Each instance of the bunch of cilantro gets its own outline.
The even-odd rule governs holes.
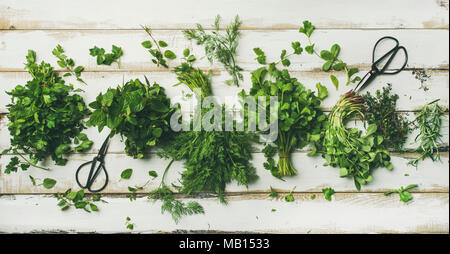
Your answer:
[[[26,58],[27,62],[25,68],[33,78],[24,85],[18,85],[11,91],[6,93],[11,96],[11,103],[7,105],[9,122],[8,127],[11,137],[10,142],[12,147],[2,152],[5,154],[11,151],[21,157],[22,162],[17,156],[13,157],[5,172],[15,172],[19,167],[25,170],[32,166],[44,169],[36,164],[50,156],[57,165],[65,165],[67,160],[64,156],[74,151],[83,151],[89,149],[93,143],[82,132],[85,128],[83,119],[91,113],[84,103],[83,98],[75,93],[82,90],[74,89],[73,84],[67,84],[57,73],[51,65],[42,61],[40,65],[36,63],[36,53],[30,49]],[[21,154],[28,154],[28,159]],[[76,146],[72,147],[73,142]]]
[[[155,83],[151,86],[146,77],[146,84],[143,84],[139,79],[131,80],[116,88],[109,88],[105,94],[101,93],[97,96],[95,101],[88,105],[94,110],[90,118],[87,123],[88,126],[97,126],[100,133],[106,125],[111,131],[111,137],[118,133],[125,138],[125,148],[126,154],[135,158],[143,158],[146,151],[150,148],[156,145],[163,139],[172,132],[169,125],[171,115],[174,109],[170,108],[170,99],[166,96],[164,88]]]
[[[290,156],[291,152],[297,148],[302,148],[309,144],[313,144],[313,152],[309,155],[313,155],[316,151],[316,147],[314,144],[320,140],[322,127],[327,119],[320,108],[321,101],[328,95],[328,90],[319,83],[316,86],[318,90],[318,95],[309,89],[307,89],[295,78],[291,77],[287,69],[280,70],[275,66],[279,63],[286,67],[290,65],[289,56],[294,54],[299,55],[303,52],[299,42],[292,42],[293,53],[287,54],[286,50],[282,51],[278,62],[273,62],[252,72],[251,75],[252,85],[249,94],[258,100],[258,97],[266,97],[268,102],[271,96],[278,96],[278,135],[275,140],[274,144],[278,150],[279,156],[278,162],[275,166],[275,161],[272,157],[277,153],[270,143],[263,151],[268,161],[263,165],[266,169],[271,171],[274,176],[279,178],[297,174],[297,171],[292,164]],[[266,64],[266,58],[264,53],[260,48],[255,48],[254,51],[257,55],[256,60],[261,64]],[[269,103],[266,103],[266,113],[270,114]],[[244,91],[241,95],[245,95]]]

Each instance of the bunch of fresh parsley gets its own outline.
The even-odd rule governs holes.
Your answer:
[[[8,127],[11,137],[10,142],[12,147],[2,152],[5,154],[11,151],[21,157],[24,162],[20,162],[19,157],[13,157],[10,163],[6,168],[6,173],[17,171],[19,164],[23,171],[31,166],[46,169],[35,164],[50,156],[57,165],[65,165],[67,160],[64,156],[74,151],[83,151],[88,149],[92,146],[93,142],[89,140],[85,134],[81,133],[85,128],[83,118],[90,114],[81,96],[75,93],[83,90],[74,89],[73,85],[65,83],[50,64],[43,62],[36,64],[36,53],[29,49],[25,68],[33,78],[24,85],[18,85],[11,91],[6,93],[11,96],[11,103],[7,105],[9,123]],[[29,159],[22,155],[24,153],[28,155]],[[72,147],[73,142],[76,146]]]

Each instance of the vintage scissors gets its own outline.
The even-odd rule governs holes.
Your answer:
[[[366,73],[353,90],[353,91],[358,92],[368,85],[376,76],[385,74],[388,75],[396,74],[400,72],[404,69],[407,64],[408,59],[408,55],[405,47],[399,45],[399,41],[395,38],[390,36],[386,36],[379,39],[376,43],[373,49],[371,70],[367,73]],[[395,46],[386,53],[376,60],[375,59],[375,55],[376,49],[379,43],[387,40],[394,41]],[[405,55],[405,60],[402,67],[396,70],[388,71],[387,70],[389,66],[397,54],[401,49]],[[377,67],[385,60],[386,61],[382,68]]]
[[[84,189],[88,189],[91,192],[99,192],[103,190],[107,186],[109,178],[108,179],[108,174],[105,167],[104,159],[106,155],[109,146],[109,142],[110,136],[108,136],[102,145],[96,157],[93,158],[93,160],[80,165],[76,172],[76,181],[79,186]],[[79,175],[81,169],[90,164],[90,169],[87,180],[85,185],[80,184]],[[92,186],[97,178],[101,171],[104,171],[105,177],[105,182],[101,188],[93,190]],[[100,164],[96,167],[98,162]]]

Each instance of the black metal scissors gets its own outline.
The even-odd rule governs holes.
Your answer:
[[[400,72],[406,67],[408,59],[408,55],[405,47],[399,45],[399,41],[395,38],[390,36],[386,36],[379,39],[376,43],[373,49],[371,70],[367,73],[366,73],[353,90],[353,91],[358,92],[368,85],[376,76],[384,74],[389,75],[396,74]],[[376,60],[375,59],[375,55],[376,49],[379,43],[384,40],[390,40],[395,42],[395,46],[386,53]],[[405,56],[405,60],[403,64],[399,69],[391,71],[387,71],[388,68],[392,61],[400,50],[404,52]],[[385,60],[387,60],[382,68],[377,67]]]
[[[110,137],[108,134],[108,136],[102,145],[96,157],[94,157],[92,161],[87,162],[83,164],[77,169],[76,174],[76,181],[79,186],[84,189],[88,189],[91,192],[99,192],[101,191],[107,186],[109,178],[104,163],[104,159],[106,155],[109,145],[109,141]],[[86,183],[85,185],[82,185],[79,180],[79,174],[81,169],[90,164],[91,164],[91,166]],[[105,176],[105,182],[101,188],[93,190],[92,187],[95,181],[99,174],[103,169]],[[97,163],[98,162],[99,164],[97,168],[96,169]]]

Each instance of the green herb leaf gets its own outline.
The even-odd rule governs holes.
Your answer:
[[[330,188],[325,188],[323,189],[322,190],[323,194],[325,195],[325,199],[329,201],[331,201],[332,198],[331,198],[334,193],[335,193],[334,189]]]
[[[131,176],[133,172],[133,169],[129,168],[124,170],[123,170],[121,174],[121,178],[124,179],[130,179]]]

